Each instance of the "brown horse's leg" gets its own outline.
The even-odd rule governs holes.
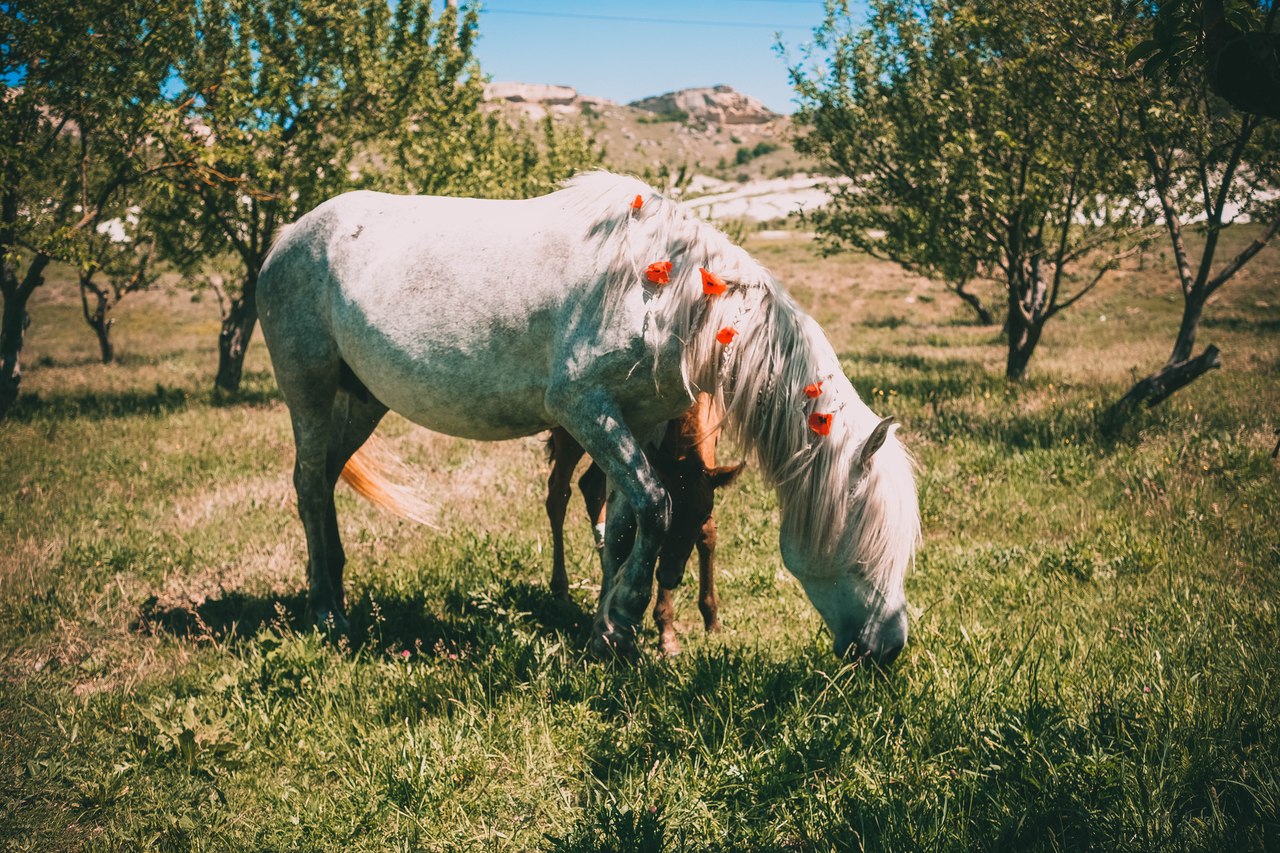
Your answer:
[[[714,574],[714,557],[717,532],[713,515],[703,525],[696,545],[699,557],[699,595],[698,604],[704,620],[705,629],[709,632],[719,631],[721,626],[718,617],[718,598],[716,590]]]
[[[600,467],[593,462],[578,481],[579,488],[582,494],[588,518],[593,527],[593,537],[597,551],[602,554],[604,546],[605,519],[607,498],[607,479]]]
[[[659,584],[653,614],[654,620],[659,632],[659,645],[662,652],[668,656],[678,655],[682,651],[675,632],[674,619],[673,590]]]
[[[563,532],[566,509],[571,496],[572,473],[585,451],[563,427],[552,430],[548,444],[552,467],[549,475],[545,505],[550,524],[553,543],[553,567],[550,585],[551,592],[558,598],[567,599],[569,585],[565,563]]]

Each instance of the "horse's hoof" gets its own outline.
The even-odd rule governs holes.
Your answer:
[[[314,616],[314,626],[326,639],[337,640],[341,638],[350,638],[350,624],[346,617],[339,611],[333,610],[318,610]]]
[[[663,655],[670,657],[678,656],[682,652],[682,648],[679,642],[673,635],[669,637],[664,637],[660,639],[660,648]]]
[[[618,660],[628,663],[635,663],[640,660],[641,654],[635,640],[634,633],[615,629],[611,629],[602,633],[594,632],[590,645],[591,654],[602,661]]]

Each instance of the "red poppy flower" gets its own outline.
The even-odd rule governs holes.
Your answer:
[[[704,268],[700,268],[701,279],[704,293],[708,295],[717,296],[724,294],[727,290],[727,286],[725,282],[713,273]]]
[[[830,413],[821,413],[815,412],[809,416],[808,421],[809,428],[816,433],[823,436],[829,435],[831,428],[834,414]]]
[[[807,384],[803,390],[807,397],[816,399],[818,397],[822,394],[822,389],[823,381],[817,381],[819,382]]]
[[[649,282],[656,284],[663,285],[670,283],[670,273],[672,269],[672,263],[668,261],[653,262],[646,268],[645,275]]]
[[[737,331],[731,327],[724,327],[716,334],[716,340],[723,345],[727,345],[731,343],[737,335]]]
[[[641,209],[643,204],[643,198],[641,194],[637,194],[631,204],[632,209],[637,211]]]

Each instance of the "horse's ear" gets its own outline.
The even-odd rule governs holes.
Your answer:
[[[713,489],[718,489],[722,487],[730,485],[737,480],[747,465],[745,460],[734,466],[722,466],[711,469],[706,472],[711,485]]]
[[[865,470],[870,463],[873,456],[880,448],[888,436],[891,428],[898,422],[890,415],[879,422],[865,442],[860,453],[860,466]]]

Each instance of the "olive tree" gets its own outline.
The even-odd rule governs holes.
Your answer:
[[[872,0],[868,26],[854,26],[843,3],[828,1],[828,14],[805,58],[790,71],[800,101],[798,147],[848,179],[828,206],[814,214],[817,228],[829,241],[884,257],[946,282],[963,297],[967,282],[980,277],[998,282],[1006,292],[1007,378],[1021,380],[1048,320],[1083,297],[1127,254],[1137,250],[1148,212],[1132,203],[1138,172],[1123,143],[1132,130],[1132,119],[1104,78],[1078,75],[1073,45],[1078,39],[1094,45],[1109,36],[1111,25],[1088,0],[923,0]]]
[[[122,204],[116,217],[101,222],[92,234],[86,236],[77,271],[83,318],[96,337],[102,364],[115,362],[115,347],[111,334],[114,323],[112,312],[128,294],[147,289],[156,279],[156,243],[152,223],[145,217],[140,204]],[[131,200],[142,200],[132,192],[125,197]]]

